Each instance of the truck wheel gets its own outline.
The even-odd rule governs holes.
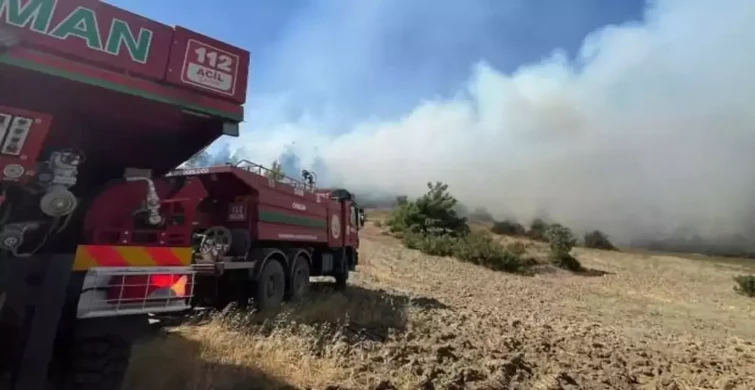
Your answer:
[[[72,347],[69,363],[71,370],[62,389],[69,390],[120,390],[128,367],[131,350],[131,345],[128,341],[112,336],[99,336],[95,337],[78,339]]]
[[[298,256],[295,261],[294,269],[291,282],[291,299],[295,301],[303,298],[308,294],[310,285],[310,268],[307,259],[302,256]]]
[[[281,305],[285,292],[285,282],[286,278],[284,270],[280,262],[272,259],[267,262],[257,278],[256,289],[255,302],[259,310],[266,310],[276,308]]]

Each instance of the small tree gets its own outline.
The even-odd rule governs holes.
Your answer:
[[[535,218],[532,222],[529,229],[526,234],[529,237],[534,240],[541,241],[547,241],[546,235],[546,231],[549,226],[544,220],[540,218]]]
[[[550,247],[550,260],[559,267],[573,271],[578,271],[582,270],[582,266],[577,259],[569,254],[577,242],[570,229],[559,224],[551,224],[546,231],[545,235]]]
[[[388,224],[392,232],[410,232],[425,235],[446,235],[459,236],[467,233],[469,229],[465,218],[459,216],[454,209],[458,201],[448,192],[448,185],[439,182],[433,183],[428,183],[428,192],[414,201],[410,201],[405,198],[399,198],[399,207],[390,217]]]
[[[584,235],[584,243],[585,247],[594,249],[611,250],[618,250],[609,240],[607,236],[599,230],[595,230]]]

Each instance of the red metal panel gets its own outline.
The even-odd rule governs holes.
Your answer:
[[[175,30],[166,79],[172,83],[204,91],[243,104],[246,100],[247,85],[249,64],[249,52],[183,28],[177,26]]]
[[[91,243],[114,245],[129,245],[133,244],[156,247],[160,246],[169,247],[192,245],[192,223],[197,217],[197,206],[209,195],[201,181],[190,178],[178,192],[174,193],[174,184],[167,179],[154,180],[155,189],[161,201],[160,213],[168,220],[179,217],[184,223],[170,223],[158,234],[149,229],[141,230],[135,223],[133,211],[141,208],[147,189],[147,183],[142,181],[117,183],[110,186],[94,199],[87,210],[84,221],[85,240]],[[156,250],[149,254],[163,261],[172,261],[169,253]],[[147,241],[143,238],[136,239],[140,233],[146,233]]]
[[[173,33],[172,28],[97,0],[2,0],[0,4],[4,5],[0,10],[0,30],[14,31],[25,45],[30,45],[61,54],[97,63],[160,80],[164,79]]]
[[[32,66],[46,70],[53,75],[61,73],[64,77],[117,91],[122,91],[134,96],[144,97],[154,101],[159,101],[184,107],[201,112],[232,118],[239,121],[243,120],[243,107],[233,103],[216,99],[189,91],[173,88],[149,81],[122,75],[53,56],[21,48],[15,48],[4,54],[16,62],[22,62],[22,66]]]
[[[258,188],[259,194],[259,204],[265,206],[278,208],[283,210],[287,210],[295,214],[299,214],[303,217],[324,219],[327,215],[326,203],[316,203],[311,197],[291,195],[286,189],[280,187],[289,187],[279,183],[276,187],[262,187]]]

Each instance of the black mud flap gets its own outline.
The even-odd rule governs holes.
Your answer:
[[[47,374],[62,311],[65,305],[73,261],[73,255],[41,255],[24,258],[6,256],[0,257],[0,390],[46,389]]]

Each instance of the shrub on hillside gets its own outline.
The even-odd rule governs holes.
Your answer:
[[[737,284],[734,288],[736,292],[749,297],[755,297],[755,275],[741,275],[733,278]]]
[[[428,183],[428,193],[411,202],[405,198],[399,200],[399,207],[392,214],[387,223],[390,228],[391,232],[410,232],[425,235],[441,235],[461,236],[469,232],[466,218],[460,217],[454,209],[458,201],[449,193],[447,184],[438,183]]]
[[[584,239],[584,243],[585,247],[594,249],[611,250],[618,250],[609,240],[607,236],[599,230],[594,231],[585,234]]]
[[[407,248],[419,250],[424,253],[435,256],[452,256],[461,261],[467,262],[495,270],[510,272],[519,271],[525,264],[524,260],[518,255],[507,249],[486,235],[479,233],[470,233],[462,237],[447,235],[429,235],[407,232],[403,237],[403,241]]]
[[[571,230],[566,227],[559,224],[552,224],[546,229],[545,236],[550,248],[550,252],[549,256],[551,261],[557,266],[572,271],[581,271],[583,268],[578,260],[569,254],[577,242]]]
[[[552,251],[559,253],[569,253],[577,243],[577,241],[570,229],[562,225],[556,223],[549,226],[545,233],[545,237]]]
[[[547,241],[546,232],[549,226],[545,221],[539,218],[535,218],[532,222],[529,229],[526,233],[528,237],[534,240],[541,241]]]
[[[509,251],[500,244],[488,236],[480,233],[471,233],[458,240],[454,252],[455,257],[461,260],[486,267],[495,270],[510,272],[517,272],[524,266],[524,262],[521,257]]]
[[[448,186],[441,183],[428,183],[428,193],[414,201],[404,198],[399,201],[400,206],[391,216],[387,223],[393,233],[400,236],[407,248],[419,250],[427,254],[438,256],[452,256],[462,261],[473,263],[497,270],[512,271],[519,270],[524,263],[520,258],[486,235],[471,232],[465,218],[459,216],[455,210],[457,206],[457,200],[448,193]]]
[[[414,249],[433,256],[453,256],[455,252],[455,248],[458,238],[450,235],[429,235],[408,231],[403,235],[402,239],[405,246],[410,249]]]
[[[526,231],[522,225],[517,222],[509,220],[495,222],[491,229],[491,232],[501,235],[516,236],[520,236],[525,235]]]

